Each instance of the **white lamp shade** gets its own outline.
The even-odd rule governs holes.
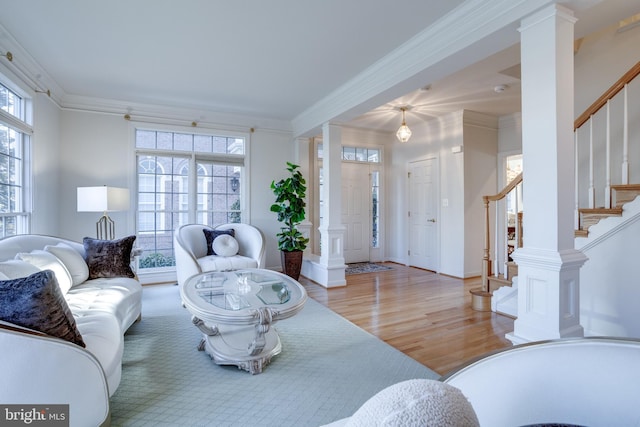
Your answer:
[[[94,187],[77,187],[77,212],[99,212],[122,211],[129,209],[129,190],[126,188],[122,188],[102,186]]]

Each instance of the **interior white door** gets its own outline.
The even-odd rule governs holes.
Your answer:
[[[437,186],[435,180],[437,176],[437,158],[428,159],[409,163],[409,211],[408,215],[409,229],[409,265],[434,271],[438,271],[437,260],[437,196],[436,192]]]
[[[364,262],[370,261],[371,219],[371,197],[369,168],[368,164],[342,163],[342,223],[345,228],[344,251],[345,263]]]

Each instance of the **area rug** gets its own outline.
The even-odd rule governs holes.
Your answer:
[[[218,366],[203,352],[196,350],[201,334],[191,322],[189,312],[181,306],[177,285],[145,286],[143,293],[143,319],[131,327],[125,337],[122,382],[111,399],[112,426],[319,426],[351,415],[369,398],[389,385],[412,378],[439,378],[438,374],[407,356],[318,303],[310,299],[298,315],[275,324],[283,344],[283,352],[274,358],[261,374],[252,375],[233,366]]]
[[[347,264],[347,267],[345,271],[345,275],[349,275],[365,273],[369,273],[383,271],[392,269],[392,267],[377,263],[365,262],[360,263],[353,263]]]

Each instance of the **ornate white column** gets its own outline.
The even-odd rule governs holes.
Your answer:
[[[574,88],[573,48],[575,19],[571,10],[554,4],[522,20],[521,29],[522,116],[524,179],[523,203],[524,209],[523,225],[524,247],[516,250],[513,256],[518,265],[518,315],[514,325],[514,332],[506,335],[514,344],[556,338],[583,336],[579,315],[579,269],[587,259],[583,253],[574,249],[574,152],[573,148]]]
[[[342,143],[341,138],[341,128],[335,124],[325,123],[322,128],[323,134],[323,210],[322,214],[323,220],[319,228],[321,236],[321,253],[319,263],[320,276],[319,283],[327,287],[346,286],[344,251],[344,236],[345,230],[341,220],[341,199],[342,195],[341,158]]]

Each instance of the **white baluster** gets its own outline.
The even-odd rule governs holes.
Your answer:
[[[606,181],[604,194],[605,208],[611,208],[611,184],[610,159],[611,143],[610,139],[611,135],[610,120],[610,100],[607,100],[606,109],[606,151],[605,156],[606,160],[605,169],[605,179]]]
[[[628,152],[629,136],[628,129],[629,131],[628,116],[628,100],[627,89],[628,85],[625,83],[624,90],[624,97],[623,126],[623,149],[622,172],[622,176],[621,183],[625,185],[629,183],[629,173]]]
[[[578,157],[579,153],[578,144],[578,133],[579,129],[575,129],[574,134],[574,153],[575,170],[574,172],[575,188],[574,192],[575,194],[574,225],[574,230],[579,230],[579,164]]]
[[[589,146],[589,183],[588,198],[589,208],[595,208],[595,199],[594,176],[594,160],[593,137],[593,115],[591,115],[589,121],[590,126],[589,131],[589,139],[590,137]]]

